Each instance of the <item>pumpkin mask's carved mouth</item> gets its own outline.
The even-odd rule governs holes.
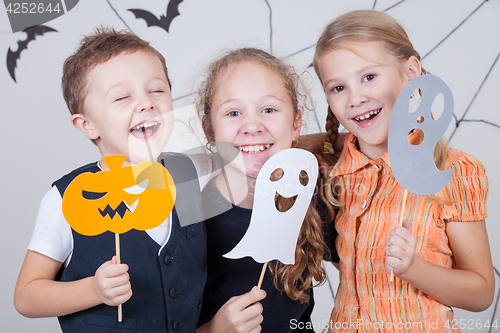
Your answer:
[[[123,216],[124,217],[126,212],[129,211],[133,213],[137,206],[139,199],[137,199],[133,204],[129,206],[123,201],[114,209],[111,208],[111,206],[107,205],[104,210],[98,209],[102,217],[106,217],[108,214],[112,220],[117,213],[123,220]]]

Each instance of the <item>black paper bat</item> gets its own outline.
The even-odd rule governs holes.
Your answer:
[[[56,32],[58,31],[47,26],[40,25],[24,29],[23,32],[27,32],[27,38],[24,40],[18,40],[18,47],[17,51],[13,52],[9,47],[7,54],[7,67],[10,74],[14,81],[17,83],[15,76],[15,68],[17,68],[17,60],[20,59],[20,55],[23,50],[27,49],[29,42],[36,39],[36,36],[43,35],[47,32]]]
[[[166,15],[161,14],[159,19],[153,14],[148,11],[141,9],[127,9],[134,14],[136,18],[140,18],[145,20],[148,27],[152,26],[156,26],[160,27],[169,32],[169,27],[173,19],[180,14],[178,10],[178,5],[184,0],[170,0],[169,5],[168,3]]]

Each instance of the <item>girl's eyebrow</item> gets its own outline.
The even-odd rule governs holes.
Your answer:
[[[219,105],[215,107],[215,110],[218,110],[219,109],[224,105],[228,103],[237,101],[237,99],[230,99],[225,101]]]
[[[274,95],[268,95],[264,96],[260,99],[263,100],[267,99],[269,98],[277,100],[283,103],[285,103],[285,101],[281,99]]]
[[[262,101],[263,101],[267,99],[274,99],[283,103],[285,103],[285,101],[281,99],[276,96],[272,95],[265,95],[259,100]],[[240,99],[228,99],[219,105],[215,107],[215,110],[217,110],[221,108],[224,105],[231,102],[236,102]]]
[[[377,64],[370,64],[360,69],[355,71],[356,76],[357,75],[361,75],[362,73],[372,69],[375,69],[380,67],[383,65]],[[326,81],[325,80],[324,86],[326,87],[330,82],[335,81],[342,81],[342,80],[335,77],[334,77],[330,79]]]
[[[372,65],[368,65],[364,67],[357,71],[357,73],[361,74],[362,73],[368,70],[373,69],[380,67],[382,66],[378,64],[374,64]]]

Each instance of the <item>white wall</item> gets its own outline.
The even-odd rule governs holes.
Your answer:
[[[185,0],[179,6],[180,15],[173,20],[169,32],[157,27],[147,27],[145,21],[134,17],[128,8],[143,8],[157,15],[165,12],[168,1],[108,0],[82,0],[72,11],[45,24],[59,31],[39,36],[22,53],[16,69],[17,84],[11,79],[4,61],[0,62],[1,145],[3,183],[0,198],[3,231],[0,237],[1,268],[0,283],[0,327],[3,332],[55,332],[59,330],[56,319],[26,319],[15,311],[12,300],[15,283],[31,234],[40,200],[55,179],[81,165],[99,158],[97,149],[70,125],[68,112],[61,94],[60,83],[62,63],[75,49],[82,34],[90,33],[97,25],[110,25],[119,29],[128,28],[153,44],[167,59],[171,78],[174,84],[173,92],[175,108],[189,106],[196,91],[197,74],[221,49],[248,46],[262,47],[280,57],[285,57],[301,72],[306,70],[305,78],[317,107],[316,112],[309,115],[307,132],[323,131],[326,113],[326,102],[311,65],[315,43],[323,27],[338,15],[351,9],[372,8],[386,10],[406,27],[416,48],[424,58],[423,65],[429,71],[441,77],[451,88],[455,97],[455,116],[460,122],[452,124],[446,135],[450,136],[456,127],[450,144],[479,158],[489,171],[490,188],[488,228],[494,264],[500,270],[500,244],[496,242],[500,228],[495,221],[499,220],[500,174],[495,167],[499,159],[497,144],[500,140],[500,114],[499,110],[500,64],[494,62],[500,51],[500,42],[496,36],[500,35],[500,2],[477,0],[352,0],[348,1],[326,0],[307,1],[303,0]],[[179,151],[202,144],[187,132],[186,122],[191,116],[187,108],[176,111],[176,130],[168,145],[169,149]],[[26,38],[24,33],[12,33],[3,7],[0,11],[0,54],[6,54],[8,49],[17,50],[17,41]],[[314,319],[318,321],[328,318],[332,307],[330,288],[327,284],[316,292],[317,301]],[[458,319],[485,321],[492,317],[496,301],[486,312],[476,314],[457,310]],[[338,285],[337,270],[328,266],[333,291]],[[464,331],[487,332],[485,328]]]

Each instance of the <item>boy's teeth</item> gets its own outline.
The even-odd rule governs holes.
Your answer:
[[[245,146],[241,146],[239,147],[240,151],[252,153],[256,153],[264,150],[267,149],[272,145],[268,144],[267,145],[263,145]]]
[[[375,111],[370,111],[370,112],[366,114],[355,118],[356,121],[361,121],[365,119],[367,119],[374,115],[376,115],[381,111],[379,110]]]
[[[137,130],[144,128],[148,128],[152,126],[158,125],[159,124],[155,122],[151,122],[151,123],[144,124],[144,123],[137,126],[132,129]]]

